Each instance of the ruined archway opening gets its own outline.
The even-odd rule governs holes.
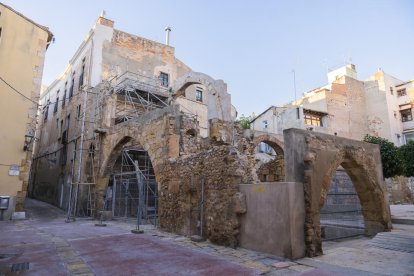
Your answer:
[[[263,141],[258,144],[256,148],[255,155],[255,159],[256,163],[255,166],[258,179],[262,182],[280,182],[285,180],[284,160],[284,156],[283,151],[278,145],[269,141]]]
[[[112,212],[112,217],[120,219],[136,219],[140,216],[142,224],[151,224],[155,225],[157,221],[158,192],[154,169],[151,162],[149,154],[141,147],[132,146],[128,147],[124,147],[120,152],[111,170],[105,198],[105,209]]]
[[[320,209],[320,218],[321,236],[322,242],[331,241],[338,241],[349,238],[352,238],[364,235],[365,227],[363,212],[360,199],[355,187],[355,185],[347,171],[341,164],[335,171],[329,186],[327,189],[322,188],[322,193],[320,201],[323,205]]]

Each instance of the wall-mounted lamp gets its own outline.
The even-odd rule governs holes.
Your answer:
[[[34,138],[34,135],[31,133],[29,133],[25,135],[25,140],[23,149],[24,151],[28,151],[30,147],[30,146],[33,142]]]

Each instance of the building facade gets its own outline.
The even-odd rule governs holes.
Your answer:
[[[1,96],[0,107],[0,131],[1,135],[0,152],[0,194],[3,198],[3,214],[3,219],[9,219],[15,211],[21,212],[26,195],[31,162],[33,142],[36,126],[38,103],[41,86],[45,54],[53,36],[47,27],[39,25],[10,7],[0,3],[0,92]]]
[[[110,133],[126,131],[131,128],[139,128],[135,135],[139,135],[143,130],[137,121],[144,120],[151,120],[151,114],[161,114],[162,110],[177,106],[179,112],[189,115],[198,127],[189,132],[189,136],[208,137],[210,132],[209,121],[215,118],[223,119],[227,121],[234,119],[236,115],[225,83],[220,80],[214,80],[205,74],[194,72],[175,56],[173,47],[114,29],[114,21],[100,16],[90,31],[62,74],[52,83],[42,95],[40,101],[43,108],[37,133],[36,151],[33,162],[33,172],[30,190],[32,196],[60,207],[75,215],[94,215],[95,189],[99,167],[106,157],[102,155]],[[124,144],[111,176],[111,183],[107,198],[114,198],[107,205],[112,205],[113,213],[122,216],[130,216],[136,209],[137,187],[140,178],[145,179],[147,190],[155,193],[156,180],[152,163],[144,146],[132,143]],[[122,203],[125,208],[114,208]],[[131,196],[124,198],[125,192]]]
[[[316,131],[358,140],[362,140],[366,134],[382,137],[392,142],[397,146],[403,145],[409,140],[413,140],[412,104],[414,100],[413,81],[404,82],[380,70],[365,81],[358,80],[356,69],[353,64],[349,64],[328,73],[328,85],[306,92],[302,98],[281,107],[272,106],[253,120],[252,129],[282,134],[284,129],[291,128],[311,129]]]

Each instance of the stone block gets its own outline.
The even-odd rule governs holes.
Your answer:
[[[22,220],[26,219],[26,213],[24,212],[13,212],[12,215],[12,220]]]

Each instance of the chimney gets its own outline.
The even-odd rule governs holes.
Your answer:
[[[165,43],[168,47],[169,45],[169,41],[171,29],[172,28],[168,26],[165,28],[166,36],[166,43]]]
[[[114,24],[114,21],[113,21],[104,17],[106,17],[106,11],[105,13],[104,9],[98,18],[97,22],[98,24],[112,28],[113,28]]]

